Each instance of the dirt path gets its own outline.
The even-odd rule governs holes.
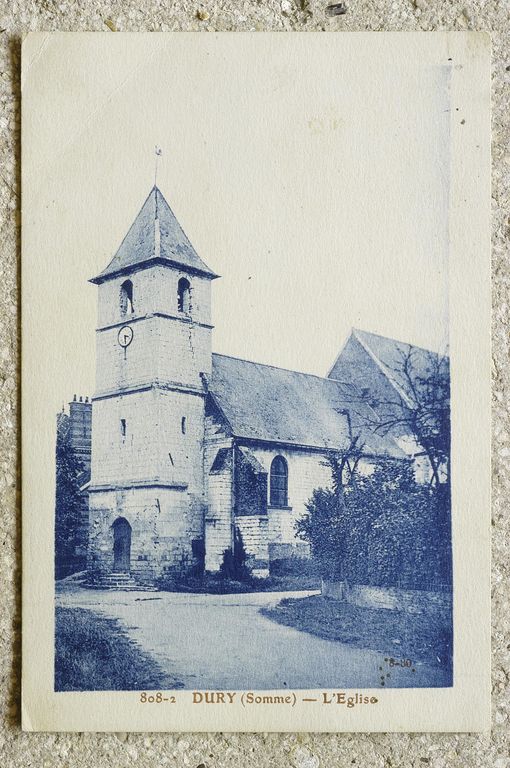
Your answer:
[[[89,608],[101,614],[119,619],[130,637],[155,658],[163,668],[183,681],[186,688],[201,689],[248,690],[326,688],[379,688],[383,654],[330,641],[276,623],[260,614],[260,607],[274,605],[286,597],[307,596],[311,592],[262,593],[215,595],[151,592],[99,591],[78,589],[57,594],[57,604]],[[440,686],[439,671],[417,663],[414,675],[405,669],[393,671],[385,687]]]

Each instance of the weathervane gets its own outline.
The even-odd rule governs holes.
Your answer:
[[[162,154],[162,150],[159,146],[155,146],[155,171],[154,182],[154,186],[157,186],[157,179],[158,163],[158,159]]]

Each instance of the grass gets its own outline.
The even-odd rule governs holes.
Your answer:
[[[143,690],[170,689],[184,687],[180,681],[165,673],[156,662],[125,634],[117,620],[99,616],[92,611],[80,608],[67,608],[57,607],[55,617],[55,691]]]
[[[261,578],[251,575],[244,560],[240,562],[234,562],[231,555],[227,558],[227,551],[224,557],[224,564],[218,572],[204,572],[200,573],[184,572],[169,572],[157,581],[158,588],[165,591],[188,592],[210,594],[227,594],[261,592],[317,590],[321,589],[321,579],[316,571],[315,564],[308,558],[297,556],[291,556],[270,560],[269,577]]]
[[[344,602],[316,595],[305,598],[283,599],[275,608],[262,608],[262,613],[274,621],[326,639],[336,641],[360,648],[375,650],[394,658],[407,658],[447,669],[451,667],[451,621],[440,614],[435,615],[412,614],[400,611],[360,607]]]
[[[320,578],[314,577],[300,577],[291,575],[273,576],[266,578],[251,578],[240,581],[225,578],[219,575],[207,574],[200,577],[191,577],[180,579],[165,577],[161,578],[157,583],[158,588],[163,591],[214,594],[227,594],[282,591],[318,590],[321,586]]]

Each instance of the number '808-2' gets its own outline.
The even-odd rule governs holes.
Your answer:
[[[143,690],[140,694],[140,703],[164,703],[162,702],[175,703],[176,701],[175,696],[170,696],[164,697],[161,691],[159,691],[153,694],[148,694]]]

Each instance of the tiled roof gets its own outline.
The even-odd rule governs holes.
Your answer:
[[[212,375],[209,384],[209,390],[229,424],[234,436],[257,440],[325,449],[339,449],[348,445],[350,441],[349,424],[346,413],[355,399],[353,395],[353,385],[347,385],[335,380],[261,364],[213,353]],[[393,438],[379,436],[369,433],[361,435],[367,453],[404,457]]]
[[[406,403],[411,394],[409,388],[409,382],[403,372],[403,365],[406,355],[411,355],[412,374],[414,378],[422,376],[427,379],[430,375],[431,367],[437,365],[438,360],[442,359],[447,363],[447,358],[420,347],[376,334],[353,328],[349,340],[354,340],[358,342]],[[353,365],[352,361],[346,362],[342,359],[342,349],[329,375],[330,378],[346,379],[351,380],[349,369]]]
[[[198,256],[167,202],[158,188],[154,186],[112,260],[104,270],[90,282],[99,283],[110,277],[129,272],[140,266],[155,263],[165,263],[212,278],[218,277]]]

